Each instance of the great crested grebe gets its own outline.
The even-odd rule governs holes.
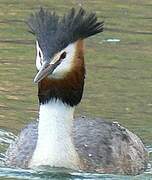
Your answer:
[[[116,123],[106,122],[101,119],[91,119],[83,117],[73,118],[75,108],[81,100],[83,92],[85,73],[83,40],[88,37],[94,35],[103,31],[103,22],[98,22],[95,13],[88,14],[81,8],[77,11],[73,8],[64,17],[60,18],[55,14],[41,8],[40,10],[29,18],[28,23],[30,30],[36,37],[36,65],[38,72],[34,80],[35,83],[38,83],[39,113],[39,117],[38,121],[32,122],[23,129],[15,142],[11,144],[6,153],[6,165],[9,166],[25,168],[33,168],[42,165],[48,165],[52,167],[63,167],[78,170],[92,171],[106,173],[137,174],[145,170],[147,163],[147,153],[143,144],[137,136]]]

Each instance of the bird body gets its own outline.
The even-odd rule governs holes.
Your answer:
[[[55,14],[42,9],[34,15],[32,15],[28,22],[31,31],[36,37],[36,47],[37,51],[36,58],[36,65],[38,72],[35,77],[34,82],[38,83],[39,113],[38,121],[30,124],[24,128],[15,142],[11,145],[6,154],[6,165],[27,168],[32,168],[43,165],[48,165],[52,167],[61,167],[70,168],[76,170],[81,170],[111,173],[115,172],[125,174],[137,174],[141,172],[146,168],[147,160],[147,153],[140,139],[135,135],[126,129],[116,124],[106,122],[101,119],[77,118],[74,119],[74,111],[76,106],[80,103],[83,93],[85,74],[83,39],[103,31],[103,22],[97,22],[96,14],[92,13],[88,14],[81,8],[76,12],[74,8],[65,16],[61,19]]]
[[[69,147],[70,143],[66,146],[65,138],[62,133],[61,141],[55,142],[57,146],[53,147],[55,152],[49,153],[48,151],[50,147],[52,151],[53,142],[51,138],[46,141],[41,139],[38,140],[41,141],[42,140],[42,146],[36,147],[37,146],[39,126],[39,122],[35,121],[29,124],[23,129],[14,143],[10,145],[10,146],[6,153],[7,157],[6,162],[5,162],[7,166],[25,168],[34,168],[40,165],[56,167],[63,167],[68,168],[76,170],[83,170],[88,172],[109,173],[114,173],[135,175],[141,173],[146,169],[148,161],[147,153],[145,148],[141,140],[134,134],[125,128],[116,123],[107,122],[99,118],[91,119],[83,116],[74,119],[73,123],[71,136],[73,145],[72,146],[72,150],[74,145],[74,151],[70,151],[75,155],[75,157],[72,162],[66,159],[69,158],[69,149],[65,153],[65,149],[58,143],[63,143],[65,147]],[[50,163],[50,160],[58,160],[53,163],[55,164]],[[47,133],[44,128],[44,138]],[[55,155],[54,159],[52,159],[52,155]],[[77,156],[75,153],[76,150]],[[59,162],[59,164],[55,163]]]

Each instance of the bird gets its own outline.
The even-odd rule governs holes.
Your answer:
[[[78,9],[72,8],[62,17],[47,9],[41,8],[30,16],[26,23],[29,28],[29,32],[34,35],[36,44],[36,63],[37,73],[33,81],[38,84],[39,114],[38,119],[32,122],[24,127],[15,141],[9,147],[6,152],[5,164],[10,167],[29,168],[34,168],[42,166],[47,166],[61,168],[66,168],[74,170],[90,172],[107,173],[132,174],[138,174],[142,172],[146,169],[148,160],[147,156],[147,152],[141,140],[133,133],[116,122],[109,122],[99,118],[91,118],[84,116],[74,118],[74,112],[76,107],[80,102],[82,98],[86,73],[84,58],[84,39],[102,32],[104,23],[103,21],[99,21],[95,13],[91,12],[89,13],[81,7]]]

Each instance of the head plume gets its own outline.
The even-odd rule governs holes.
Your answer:
[[[68,45],[80,39],[84,39],[88,37],[96,34],[103,31],[103,22],[97,22],[97,18],[95,14],[96,13],[92,13],[88,14],[85,10],[81,8],[77,11],[73,8],[65,15],[61,18],[53,12],[53,13],[50,12],[41,8],[39,11],[29,17],[28,24],[30,30],[36,37],[43,52],[45,57],[48,58],[52,57],[54,54],[60,51],[66,47]]]

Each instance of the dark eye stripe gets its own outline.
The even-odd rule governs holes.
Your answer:
[[[39,57],[42,58],[40,51],[39,52]]]
[[[42,66],[42,56],[40,51],[39,51],[40,63]]]
[[[60,57],[60,60],[65,58],[66,56],[66,52],[63,52]]]

